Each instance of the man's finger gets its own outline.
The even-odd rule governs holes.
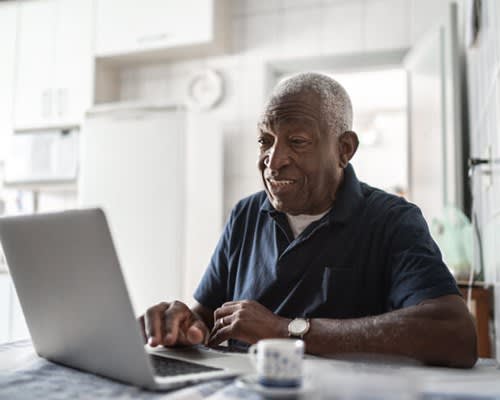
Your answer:
[[[232,325],[228,325],[221,328],[216,331],[213,332],[208,341],[208,346],[216,346],[225,341],[231,338],[232,329]]]
[[[178,302],[174,302],[164,313],[165,317],[165,333],[162,339],[165,346],[171,346],[175,345],[178,341],[180,336],[185,336],[180,334],[180,326],[185,324],[186,320],[191,316],[191,312],[188,307],[183,304]]]
[[[163,316],[163,312],[159,310],[154,314],[153,326],[154,332],[153,339],[151,339],[149,344],[152,346],[157,346],[161,344],[163,340],[162,339],[165,332],[165,319]]]
[[[209,332],[207,327],[203,322],[199,320],[195,320],[188,329],[186,333],[186,338],[190,344],[199,344],[201,343],[206,344],[209,336]]]
[[[224,305],[214,311],[214,326],[216,325],[217,321],[224,317],[226,317],[232,314],[239,309],[239,305],[238,304],[235,304],[231,305],[224,306],[226,305]]]
[[[205,336],[201,329],[195,325],[193,325],[188,328],[186,333],[186,337],[188,344],[193,345],[204,343],[205,339]]]
[[[221,307],[231,306],[238,305],[245,301],[246,300],[237,300],[233,301],[230,301],[223,303]]]
[[[181,322],[184,318],[182,315],[178,314],[170,315],[170,316],[166,315],[165,322],[165,334],[163,338],[163,344],[167,346],[173,345],[177,342],[179,335],[179,326]]]
[[[218,330],[224,327],[232,324],[236,317],[236,316],[235,312],[231,314],[222,316],[221,314],[220,318],[219,318],[215,320],[211,335]]]
[[[230,338],[233,338],[229,336],[225,337],[228,335],[233,335],[235,334],[234,330],[233,321],[235,321],[236,315],[235,313],[219,318],[215,323],[211,333],[208,340],[209,345],[217,338],[219,337],[221,330],[223,333],[223,339],[218,343],[220,343]]]
[[[148,343],[153,347],[161,344],[164,333],[164,308],[160,306],[149,309],[146,313],[145,324],[148,337]]]

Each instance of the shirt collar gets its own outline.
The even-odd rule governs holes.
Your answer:
[[[276,211],[270,202],[266,192],[266,196],[264,201],[260,209],[260,212],[268,213],[272,216],[274,216],[280,212]]]
[[[348,220],[359,206],[363,199],[361,185],[350,162],[344,170],[344,177],[341,185],[337,192],[336,197],[331,210],[329,211],[328,218],[329,223],[342,223]],[[266,196],[266,197],[259,211],[268,213],[273,218],[280,214],[285,214],[276,211]]]
[[[330,223],[340,223],[345,222],[350,218],[360,205],[363,199],[363,195],[360,182],[357,178],[354,169],[350,162],[344,170],[344,177],[343,182],[337,192],[335,201],[329,215],[329,219]]]

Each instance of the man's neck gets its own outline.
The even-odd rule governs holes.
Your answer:
[[[331,208],[330,208],[325,211],[321,213],[313,215],[305,214],[296,215],[286,214],[289,225],[295,238],[301,234],[311,223],[320,219],[329,212]]]

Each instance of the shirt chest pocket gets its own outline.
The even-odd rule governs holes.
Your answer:
[[[356,306],[359,295],[357,288],[357,283],[355,277],[355,268],[351,267],[325,267],[323,272],[321,289],[322,295],[322,314],[325,313],[324,317],[331,318],[344,318],[351,317],[356,314]]]

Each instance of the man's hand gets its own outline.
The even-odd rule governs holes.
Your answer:
[[[145,314],[138,318],[141,325],[144,337],[144,341],[154,347],[159,345],[170,346],[187,346],[204,343],[208,340],[209,330],[203,320],[183,303],[178,301],[170,303],[162,302],[148,309]]]
[[[288,332],[287,327],[290,320],[276,315],[256,301],[242,300],[244,301],[234,301],[225,303],[214,312],[214,326],[209,339],[209,346],[215,346],[229,339],[235,339],[252,344],[261,339],[268,338],[288,337]]]

